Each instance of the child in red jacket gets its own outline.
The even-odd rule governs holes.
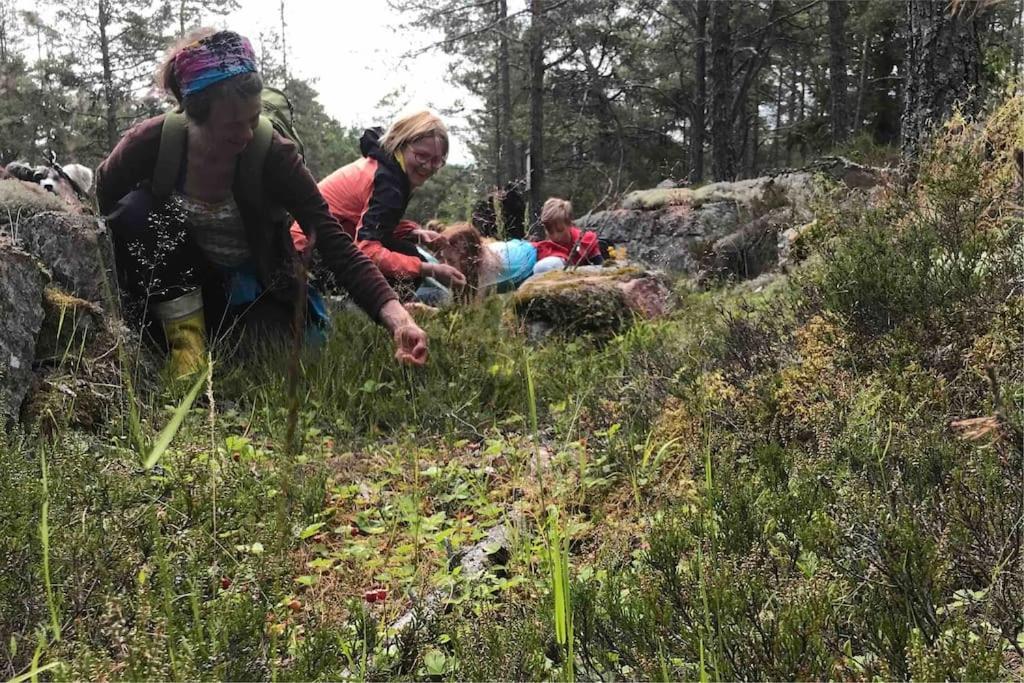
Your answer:
[[[572,206],[569,201],[558,198],[549,198],[543,205],[540,218],[544,226],[547,239],[534,244],[537,251],[537,262],[533,269],[534,275],[552,270],[562,269],[567,265],[599,265],[603,262],[597,235],[592,231],[583,232],[573,224]]]

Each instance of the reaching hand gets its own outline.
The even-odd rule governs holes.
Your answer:
[[[394,336],[396,346],[395,357],[398,362],[409,365],[422,366],[426,363],[428,352],[426,333],[415,323],[409,322],[395,329]]]
[[[413,231],[413,235],[418,239],[420,243],[431,248],[433,250],[443,249],[447,244],[447,238],[441,233],[431,230],[421,228]]]
[[[465,286],[467,281],[465,275],[455,267],[445,264],[423,264],[421,272],[425,275],[431,276],[435,278],[440,282],[450,287],[460,288]]]
[[[415,322],[410,314],[396,298],[387,302],[380,310],[379,317],[382,324],[392,332],[395,343],[395,358],[399,363],[416,366],[423,366],[426,362],[428,354],[427,335]]]

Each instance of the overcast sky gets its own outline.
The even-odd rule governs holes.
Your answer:
[[[315,79],[321,102],[329,114],[346,126],[386,125],[393,114],[405,109],[427,107],[437,110],[464,110],[467,95],[444,80],[450,67],[449,58],[435,49],[414,59],[405,57],[410,51],[433,44],[439,36],[416,29],[402,29],[400,16],[389,8],[385,0],[286,0],[285,13],[290,73],[303,78]],[[258,51],[259,32],[279,29],[279,0],[240,0],[241,10],[225,18],[207,22],[230,28],[249,37]],[[452,145],[449,159],[456,164],[470,161],[462,130],[463,118],[455,115],[445,117],[452,129]],[[385,107],[378,106],[385,97],[394,101]]]
[[[450,162],[464,164],[471,160],[465,143],[464,112],[468,103],[466,94],[444,81],[450,67],[449,58],[436,49],[408,59],[407,54],[431,45],[439,39],[439,34],[403,28],[401,17],[389,8],[386,0],[284,0],[289,71],[296,76],[315,81],[314,85],[327,112],[345,126],[366,127],[373,125],[386,126],[394,115],[409,109],[427,107],[442,113],[451,132]],[[234,30],[250,38],[256,50],[260,50],[260,33],[279,30],[280,26],[280,0],[238,0],[239,10],[225,17],[204,17],[204,24]],[[55,14],[55,8],[32,0],[16,0],[16,7],[23,10],[37,10],[45,16]],[[380,106],[385,97],[389,103]]]

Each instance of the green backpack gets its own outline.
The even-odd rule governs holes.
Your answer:
[[[262,112],[253,139],[242,153],[239,170],[244,186],[249,188],[249,196],[259,198],[264,196],[262,184],[264,162],[275,130],[282,136],[292,141],[297,145],[300,156],[304,156],[304,146],[294,127],[294,111],[291,102],[283,92],[275,88],[265,87],[261,92]],[[186,115],[180,111],[166,114],[162,127],[160,145],[150,189],[154,196],[161,199],[169,196],[174,189],[180,170],[186,139]]]

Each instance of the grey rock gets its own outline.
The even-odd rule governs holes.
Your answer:
[[[112,250],[104,225],[95,218],[87,215],[50,211],[36,214],[20,222],[15,236],[20,246],[43,262],[51,272],[55,281],[71,294],[92,302],[103,302],[108,296],[108,288],[114,283]]]
[[[697,273],[709,268],[724,268],[751,277],[774,265],[768,262],[778,253],[778,235],[790,226],[806,224],[813,219],[813,203],[816,196],[819,176],[841,183],[851,190],[868,191],[886,181],[886,171],[858,165],[838,157],[828,157],[804,169],[778,171],[772,175],[730,182],[713,183],[696,188],[659,186],[655,189],[632,192],[622,199],[621,208],[589,214],[577,220],[577,224],[625,247],[628,258],[643,265],[675,273]],[[771,215],[770,225],[756,220]]]
[[[739,218],[739,209],[736,201],[719,201],[707,203],[697,208],[686,205],[672,205],[650,210],[635,210],[619,209],[594,213],[576,222],[580,227],[597,232],[600,236],[625,246],[628,258],[649,267],[674,273],[692,273],[699,270],[701,255],[711,243],[736,229]]]
[[[741,279],[754,278],[777,265],[779,258],[779,234],[784,231],[790,213],[783,209],[777,209],[751,221],[738,230],[718,240],[712,245],[709,257],[709,274],[718,277],[733,277]]]
[[[44,318],[43,294],[49,278],[38,262],[29,254],[16,247],[9,238],[0,235],[0,414],[15,419],[31,383],[37,336]]]

